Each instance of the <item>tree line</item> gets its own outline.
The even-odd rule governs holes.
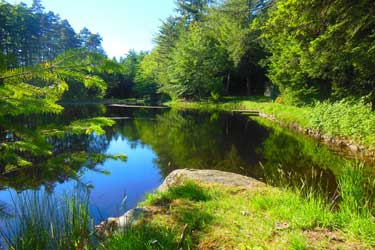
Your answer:
[[[303,105],[325,100],[337,101],[346,98],[361,98],[375,109],[375,24],[375,2],[368,0],[357,1],[341,0],[310,0],[306,1],[284,0],[176,0],[176,10],[174,14],[163,21],[154,39],[155,47],[151,52],[141,52],[129,51],[126,56],[118,60],[106,58],[100,34],[93,34],[86,27],[76,34],[67,20],[63,20],[54,12],[45,12],[40,0],[34,0],[31,7],[21,4],[12,5],[4,1],[0,2],[0,70],[5,71],[13,68],[30,66],[53,60],[64,52],[71,49],[83,49],[88,52],[100,54],[107,60],[106,65],[112,64],[110,69],[94,72],[90,67],[85,69],[85,74],[103,79],[104,88],[88,87],[81,81],[67,81],[69,87],[62,97],[66,99],[86,99],[102,97],[113,98],[150,98],[195,99],[208,98],[217,99],[226,95],[262,95],[266,93],[281,103]]]
[[[192,99],[222,95],[262,95],[266,90],[275,96],[280,93],[279,102],[298,105],[329,99],[356,98],[361,97],[375,106],[375,2],[370,0],[357,1],[341,0],[310,0],[306,1],[284,0],[176,0],[176,14],[164,20],[155,39],[155,48],[141,61],[137,77],[138,81],[157,84],[159,91],[172,97]]]
[[[58,14],[45,10],[40,0],[34,0],[30,7],[23,3],[17,4],[11,4],[3,0],[0,3],[0,91],[3,97],[9,99],[13,94],[5,90],[4,81],[11,78],[15,81],[27,84],[20,89],[23,94],[30,93],[30,88],[49,85],[54,81],[58,83],[57,79],[64,80],[67,85],[61,95],[55,101],[59,99],[71,100],[80,99],[92,99],[106,97],[124,98],[133,95],[131,90],[137,64],[144,53],[129,52],[126,57],[119,59],[108,59],[102,46],[102,37],[97,33],[93,33],[86,27],[76,33],[67,20],[61,19]],[[102,80],[101,84],[91,84],[94,79]],[[13,90],[18,89],[13,86]],[[27,72],[31,74],[22,74]],[[59,67],[51,67],[53,65]]]
[[[1,36],[0,43],[0,66],[8,68],[22,66],[29,66],[53,59],[65,51],[71,49],[85,48],[94,52],[104,53],[101,43],[102,39],[100,35],[91,33],[88,28],[84,28],[77,34],[67,20],[62,20],[58,15],[51,11],[45,12],[40,0],[34,0],[31,8],[22,3],[20,4],[12,5],[4,1],[0,1],[0,32]]]

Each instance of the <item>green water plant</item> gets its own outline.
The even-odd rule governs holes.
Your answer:
[[[71,193],[67,193],[60,197],[48,193],[44,191],[29,191],[13,196],[13,212],[14,216],[4,221],[4,227],[1,231],[0,235],[2,240],[10,250],[20,250],[41,249],[45,250],[70,249],[93,249],[96,243],[93,233],[93,220],[90,215],[89,206],[89,193],[85,188],[77,187]]]

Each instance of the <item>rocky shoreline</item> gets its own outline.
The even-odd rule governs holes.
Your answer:
[[[164,181],[156,190],[156,192],[163,192],[174,186],[184,183],[186,181],[194,181],[205,184],[216,184],[231,187],[239,187],[245,189],[260,189],[268,186],[264,183],[249,177],[233,173],[216,170],[207,170],[185,169],[179,169],[173,171],[166,177]],[[123,215],[119,217],[111,217],[95,226],[95,233],[101,237],[107,237],[116,230],[125,228],[136,223],[145,215],[153,212],[147,207],[137,207],[128,211]]]
[[[305,128],[296,123],[288,123],[278,120],[275,115],[270,115],[265,113],[259,112],[259,117],[269,120],[275,123],[284,128],[286,128],[308,136],[330,147],[334,150],[338,152],[342,152],[346,155],[350,157],[354,157],[358,158],[359,157],[364,160],[369,159],[373,159],[375,156],[375,151],[367,149],[365,146],[357,143],[352,140],[342,137],[325,135],[320,131],[309,128]]]

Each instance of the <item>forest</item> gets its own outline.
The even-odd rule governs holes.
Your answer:
[[[41,0],[33,0],[31,5],[0,0],[0,248],[19,249],[216,249],[258,249],[340,249],[370,249],[375,246],[375,177],[374,167],[375,145],[375,0],[175,0],[174,13],[160,21],[159,29],[154,32],[152,49],[147,51],[123,50],[123,56],[110,58],[104,48],[102,36],[85,27],[78,31],[57,13],[46,9]],[[261,191],[186,183],[164,192],[150,193],[173,171],[180,168],[221,170],[248,176],[267,184]],[[127,208],[128,197],[135,205],[140,201],[162,213],[157,219],[106,238],[97,237],[94,224]],[[58,198],[55,191],[74,182],[86,190]],[[101,206],[109,210],[101,211],[92,204],[91,193],[97,198],[108,198]],[[12,201],[16,212],[12,216],[7,207]],[[251,118],[246,111],[260,116]],[[140,184],[130,178],[142,178]],[[322,245],[310,247],[311,242]],[[223,232],[229,228],[233,234]],[[11,220],[19,220],[16,226]]]
[[[12,5],[3,1],[0,7],[1,29],[0,56],[2,91],[7,91],[8,79],[23,78],[26,74],[11,73],[28,70],[27,78],[45,77],[43,84],[32,79],[22,82],[30,87],[29,94],[40,88],[39,84],[51,86],[52,82],[46,74],[61,75],[58,71],[62,68],[68,76],[62,77],[68,86],[59,98],[68,100],[77,99],[114,98],[188,99],[217,98],[228,95],[246,96],[267,94],[280,103],[302,106],[325,100],[334,101],[346,98],[363,100],[375,109],[375,74],[373,70],[375,63],[375,18],[373,1],[361,1],[355,4],[351,1],[333,1],[313,0],[309,1],[235,0],[218,1],[204,0],[177,0],[175,14],[163,21],[154,39],[155,48],[148,52],[129,51],[124,57],[117,60],[107,58],[101,44],[102,37],[98,34],[92,34],[86,27],[76,34],[67,20],[63,20],[55,13],[45,11],[40,1],[35,1],[30,8],[23,4]],[[82,53],[100,56],[100,60],[95,59],[97,65],[75,61],[74,53]],[[90,79],[77,77],[78,72],[70,72],[72,65],[64,65],[70,62],[82,67],[79,72],[87,75]],[[92,83],[100,79],[105,82],[98,85]],[[66,52],[73,55],[66,55],[63,61],[59,60]],[[59,67],[45,66],[49,62]]]

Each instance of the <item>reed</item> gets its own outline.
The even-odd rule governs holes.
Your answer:
[[[14,216],[10,219],[5,220],[3,230],[1,230],[0,236],[7,248],[17,250],[44,249],[48,250],[67,249],[93,249],[96,243],[93,233],[93,221],[90,215],[89,208],[89,193],[85,188],[77,187],[71,193],[65,193],[62,197],[42,191],[33,191],[21,193],[14,196],[13,201]]]

